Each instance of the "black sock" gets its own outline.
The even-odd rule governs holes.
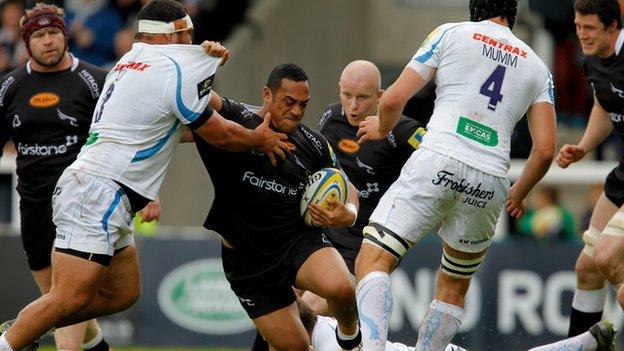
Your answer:
[[[98,344],[91,348],[85,348],[85,351],[109,351],[109,345],[103,338]]]
[[[603,312],[583,312],[572,308],[570,319],[570,324],[569,328],[568,337],[572,337],[581,334],[585,332],[592,326],[601,320]]]
[[[251,350],[252,351],[268,351],[268,344],[259,331],[256,330],[256,334],[254,340]]]
[[[336,335],[336,339],[340,347],[344,350],[350,350],[355,348],[359,346],[362,340],[361,330],[358,329],[358,333],[356,337],[353,339],[349,340],[345,340],[341,339],[338,335],[338,327],[336,327],[335,331]]]

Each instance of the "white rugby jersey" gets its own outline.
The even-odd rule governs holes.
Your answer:
[[[515,36],[508,27],[487,20],[479,22],[444,23],[430,34],[407,66],[417,72],[422,72],[423,65],[437,69],[434,81],[437,85],[435,107],[421,146],[454,158],[486,173],[505,178],[509,167],[510,138],[514,127],[532,104],[540,102],[555,104],[552,77],[547,67],[531,48]]]
[[[94,112],[88,140],[75,161],[69,168],[109,178],[120,182],[148,199],[155,199],[163,180],[165,172],[182,135],[181,123],[196,129],[210,117],[202,112],[209,105],[211,85],[220,59],[208,56],[199,45],[151,45],[143,43],[135,43],[130,51],[121,58],[108,75]]]

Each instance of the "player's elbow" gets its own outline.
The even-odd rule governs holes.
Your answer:
[[[553,141],[553,143],[549,143],[534,145],[532,152],[534,155],[541,163],[548,164],[552,163],[554,159],[556,149],[556,145]]]
[[[405,102],[402,96],[389,92],[388,94],[384,95],[382,102],[382,108],[384,108],[388,110],[402,110],[403,106]]]

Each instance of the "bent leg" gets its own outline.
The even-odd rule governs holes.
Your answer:
[[[357,313],[355,299],[355,283],[354,278],[349,272],[343,259],[335,249],[330,247],[325,247],[316,251],[311,255],[307,259],[298,271],[296,278],[296,287],[310,291],[317,295],[326,299],[330,312],[338,321],[339,327],[339,331],[347,335],[351,335],[357,333],[358,329],[357,322]]]
[[[252,321],[271,347],[279,351],[308,351],[310,346],[309,336],[300,319],[296,303],[293,303],[288,306],[259,317],[252,319]]]
[[[104,266],[69,254],[54,252],[52,256],[53,267],[52,276],[52,285],[50,291],[24,308],[18,315],[16,322],[12,325],[6,333],[6,338],[13,349],[20,349],[30,344],[54,326],[58,325],[60,321],[76,313],[91,303],[104,280],[108,269]]]

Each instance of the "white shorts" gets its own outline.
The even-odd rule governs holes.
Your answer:
[[[71,249],[83,252],[113,256],[115,251],[133,243],[133,223],[129,200],[119,185],[112,180],[67,168],[58,180],[52,199],[53,215],[53,221],[57,227],[55,244],[55,248]]]
[[[445,155],[421,147],[413,153],[404,166],[399,177],[382,197],[370,218],[370,222],[378,223],[414,244],[440,226],[438,233],[443,241],[454,249],[464,252],[475,253],[485,250],[490,244],[503,205],[506,199],[510,184],[508,180],[485,173]]]

